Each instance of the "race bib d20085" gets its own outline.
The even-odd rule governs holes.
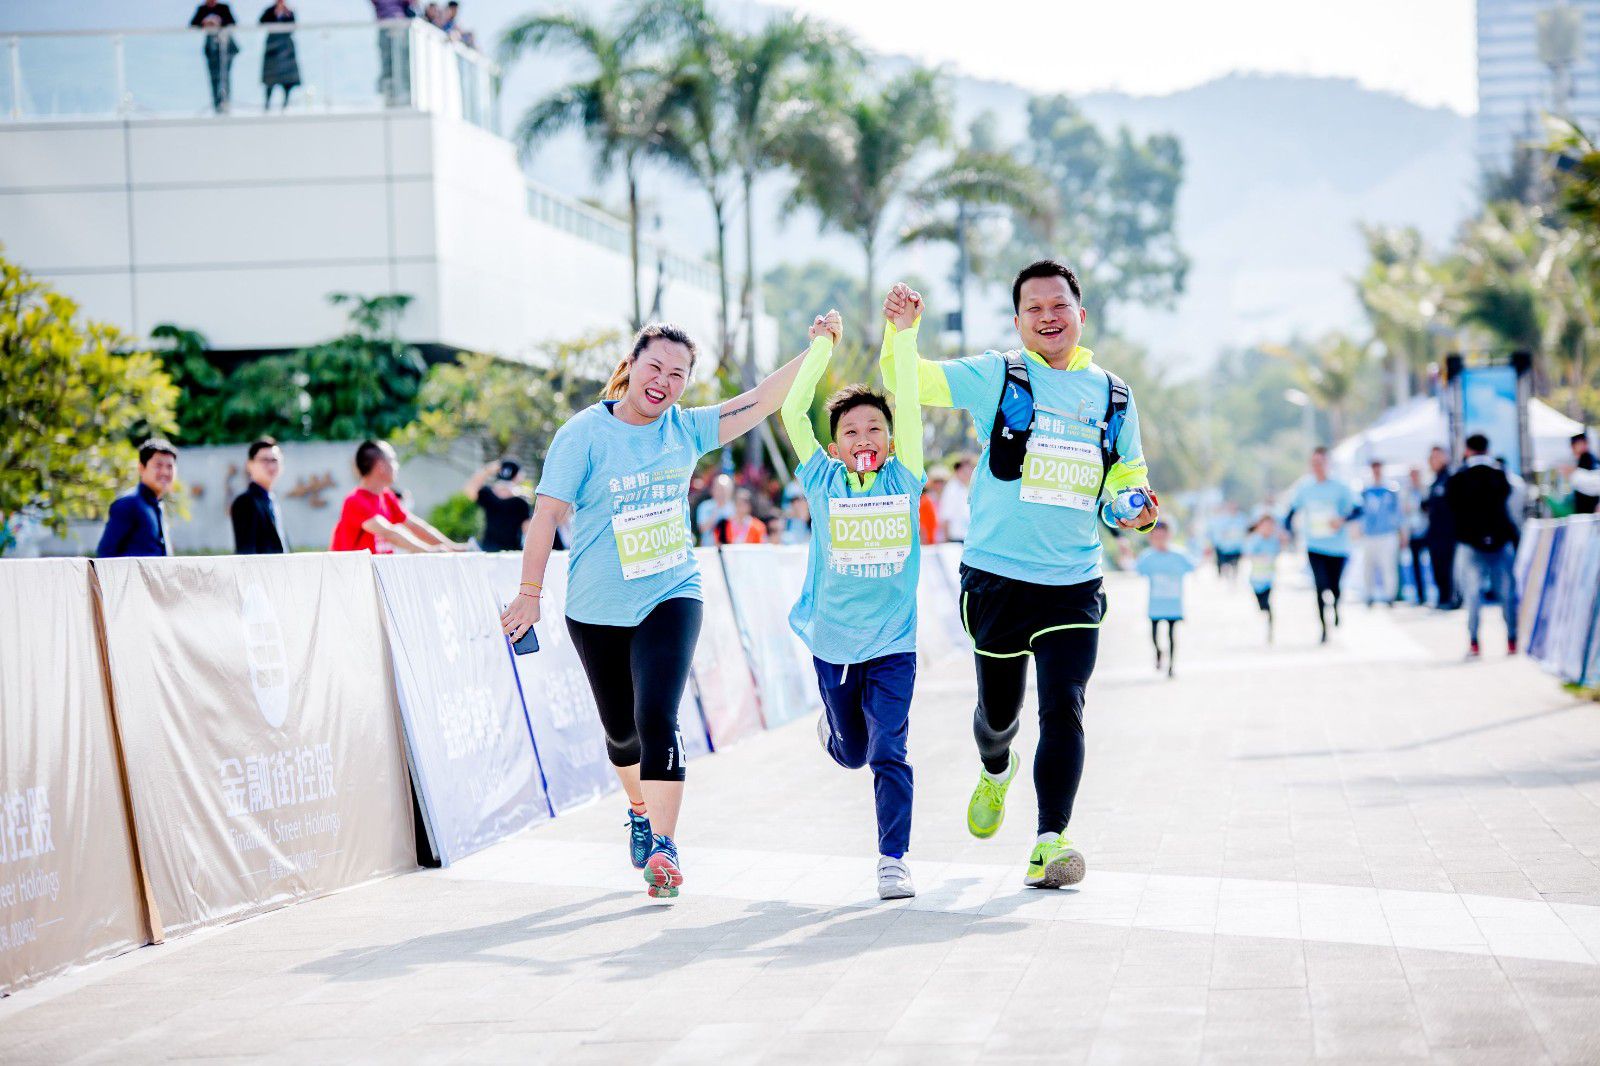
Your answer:
[[[906,494],[851,499],[837,498],[829,500],[829,531],[832,560],[834,566],[890,564],[904,562],[909,554],[912,541],[910,497]]]
[[[1081,510],[1094,510],[1103,474],[1100,450],[1089,443],[1034,435],[1029,440],[1024,461],[1020,490],[1020,501]]]
[[[623,576],[626,581],[657,574],[689,560],[689,540],[683,499],[647,508],[627,511],[613,517],[612,524]]]

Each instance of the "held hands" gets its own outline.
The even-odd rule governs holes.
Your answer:
[[[518,640],[541,618],[540,601],[536,596],[519,594],[501,614],[501,622],[503,633],[513,642]]]
[[[899,330],[910,330],[920,317],[923,309],[923,300],[920,294],[903,283],[896,283],[889,291],[885,299],[883,307],[885,318]]]
[[[825,335],[830,336],[834,346],[838,346],[842,337],[842,318],[837,309],[832,309],[825,315],[817,315],[809,331],[809,339],[814,341],[819,337]]]
[[[1130,519],[1119,519],[1117,523],[1119,527],[1126,529],[1138,529],[1150,526],[1159,519],[1159,503],[1158,498],[1154,490],[1146,487],[1144,491],[1148,499],[1146,506],[1139,514]]]

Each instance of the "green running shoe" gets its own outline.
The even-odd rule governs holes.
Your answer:
[[[993,837],[1003,823],[1005,796],[1018,771],[1020,759],[1012,751],[1007,774],[1003,782],[996,782],[985,772],[980,773],[980,779],[971,796],[967,814],[967,826],[972,835],[979,838]]]
[[[1036,844],[1031,854],[1025,880],[1026,886],[1052,889],[1075,885],[1082,881],[1086,873],[1086,863],[1082,854],[1074,848],[1063,833],[1053,838]]]

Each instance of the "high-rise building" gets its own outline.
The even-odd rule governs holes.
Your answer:
[[[1568,116],[1592,133],[1600,123],[1600,0],[1477,0],[1477,75],[1479,102],[1477,121],[1477,155],[1481,170],[1501,173],[1509,168],[1515,146],[1523,141],[1543,139],[1542,115],[1555,109],[1559,80],[1540,54],[1539,13],[1562,6],[1574,11],[1583,29],[1572,53],[1575,57],[1568,74]]]

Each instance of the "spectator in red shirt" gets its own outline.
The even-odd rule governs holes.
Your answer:
[[[941,493],[948,477],[940,472],[929,472],[928,479],[920,498],[918,516],[923,545],[938,543],[942,540],[938,511],[938,506]]]
[[[466,546],[453,542],[421,518],[407,513],[392,488],[399,466],[396,454],[388,442],[367,440],[358,447],[355,460],[360,483],[346,498],[332,536],[331,549],[335,551],[368,551],[378,554],[469,550]]]

